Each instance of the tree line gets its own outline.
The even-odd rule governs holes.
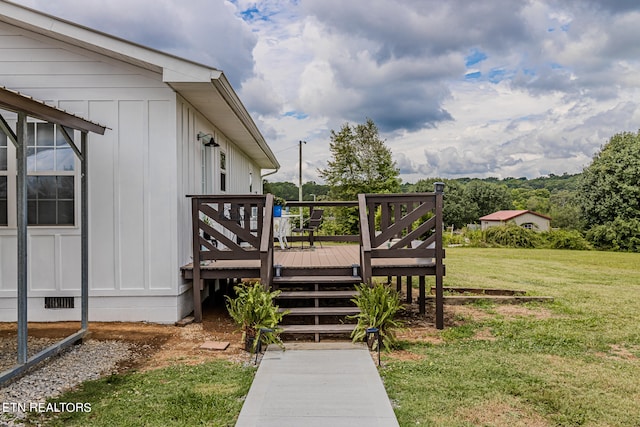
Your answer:
[[[391,151],[380,137],[376,125],[369,119],[363,124],[352,125],[346,124],[337,132],[331,130],[330,155],[326,168],[317,170],[326,183],[307,182],[302,185],[303,200],[355,200],[358,193],[432,192],[436,181],[445,182],[443,219],[446,225],[455,229],[464,229],[467,225],[480,223],[478,218],[499,210],[530,210],[551,217],[551,226],[556,229],[568,230],[584,237],[596,247],[602,249],[640,252],[640,133],[626,132],[614,135],[594,157],[592,163],[579,174],[550,175],[536,178],[468,178],[446,179],[434,177],[420,180],[414,183],[401,182],[399,171],[392,159]],[[264,190],[287,200],[298,200],[298,186],[290,182],[265,182]],[[344,233],[354,226],[348,212],[345,217],[337,218],[346,223]]]

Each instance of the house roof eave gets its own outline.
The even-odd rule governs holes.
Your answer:
[[[251,117],[222,72],[217,78],[212,78],[206,82],[166,82],[181,96],[194,107],[221,132],[251,158],[255,160],[259,167],[263,169],[280,169],[280,164]]]

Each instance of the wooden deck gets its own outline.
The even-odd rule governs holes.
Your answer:
[[[442,278],[445,274],[443,260],[445,255],[442,246],[442,189],[436,185],[436,192],[388,195],[360,194],[356,202],[298,202],[298,209],[308,208],[312,213],[314,205],[322,203],[323,209],[342,207],[341,203],[357,208],[359,223],[359,233],[355,235],[337,236],[320,234],[315,236],[315,246],[296,246],[284,250],[274,245],[276,223],[273,215],[274,195],[217,195],[192,196],[193,263],[182,267],[183,278],[193,281],[194,318],[201,322],[201,293],[212,280],[223,280],[226,285],[244,279],[257,279],[266,287],[315,293],[307,302],[314,310],[315,326],[321,326],[317,319],[324,314],[322,304],[329,299],[325,292],[352,290],[357,283],[372,284],[375,277],[396,278],[397,287],[401,283],[400,276],[407,277],[407,283],[412,283],[411,277],[418,277],[419,292],[418,301],[421,313],[425,313],[426,289],[425,277],[432,276],[436,277],[436,327],[443,328],[442,304]],[[407,288],[407,302],[413,302],[410,284]],[[302,243],[301,235],[288,240]],[[304,299],[301,295],[292,299]]]
[[[348,244],[330,245],[324,244],[323,247],[317,246],[313,248],[306,247],[302,250],[298,247],[282,250],[278,249],[274,250],[274,265],[280,265],[284,269],[292,268],[299,269],[310,269],[351,268],[359,263],[359,244]],[[201,267],[201,278],[205,279],[228,278],[260,278],[260,260],[229,260],[203,261]],[[374,272],[374,276],[401,275],[407,275],[409,267],[432,269],[435,264],[431,261],[420,261],[414,258],[386,258],[373,260],[372,265]],[[183,275],[186,279],[192,279],[193,264],[191,263],[182,267]]]

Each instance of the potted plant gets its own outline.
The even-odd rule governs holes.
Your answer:
[[[278,305],[274,304],[274,300],[281,291],[270,291],[257,281],[253,284],[234,286],[235,299],[225,295],[227,308],[230,315],[243,332],[243,340],[245,344],[245,350],[249,352],[255,352],[258,344],[257,337],[260,331],[260,341],[265,344],[275,343],[282,346],[279,336],[280,330],[278,326],[286,312],[281,312]]]
[[[357,324],[351,335],[353,342],[359,342],[365,340],[371,349],[375,343],[369,340],[367,330],[377,329],[379,339],[386,350],[388,350],[396,345],[395,330],[403,326],[401,321],[394,319],[399,310],[403,310],[398,293],[387,286],[379,283],[373,286],[365,284],[357,285],[358,295],[351,300],[360,309],[359,313],[349,317],[353,319],[357,319]]]

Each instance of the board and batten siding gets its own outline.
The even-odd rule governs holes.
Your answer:
[[[90,298],[90,320],[140,320],[171,322],[184,315],[189,306],[179,296],[183,289],[179,267],[185,256],[178,254],[178,233],[179,209],[185,194],[178,187],[178,171],[198,164],[196,158],[190,157],[184,165],[176,154],[178,131],[176,124],[176,95],[162,80],[161,74],[149,71],[5,24],[0,22],[0,84],[108,127],[104,136],[89,134]],[[79,296],[80,282],[80,163],[76,159],[76,225],[67,227],[29,227],[29,317],[30,321],[79,319],[79,300],[73,310],[43,310],[43,296]],[[15,214],[11,214],[9,227],[0,227],[0,320],[10,321],[16,319],[16,255]],[[9,210],[15,208],[15,192],[10,191]],[[9,170],[9,188],[15,188],[15,178]],[[9,158],[16,158],[13,146],[9,144]]]
[[[202,143],[197,141],[198,132],[215,135],[215,140],[220,146],[211,148],[208,152],[210,157],[207,161],[210,166],[210,176],[204,178],[209,181],[210,194],[223,194],[220,189],[220,153],[224,152],[227,160],[226,179],[227,185],[226,194],[249,194],[250,185],[253,194],[262,194],[261,169],[253,161],[211,123],[204,118],[194,107],[178,95],[177,104],[177,125],[179,137],[177,154],[178,160],[178,199],[179,203],[178,226],[178,244],[179,258],[183,265],[192,261],[192,246],[191,201],[185,195],[203,194],[203,155],[207,153],[202,147]]]

